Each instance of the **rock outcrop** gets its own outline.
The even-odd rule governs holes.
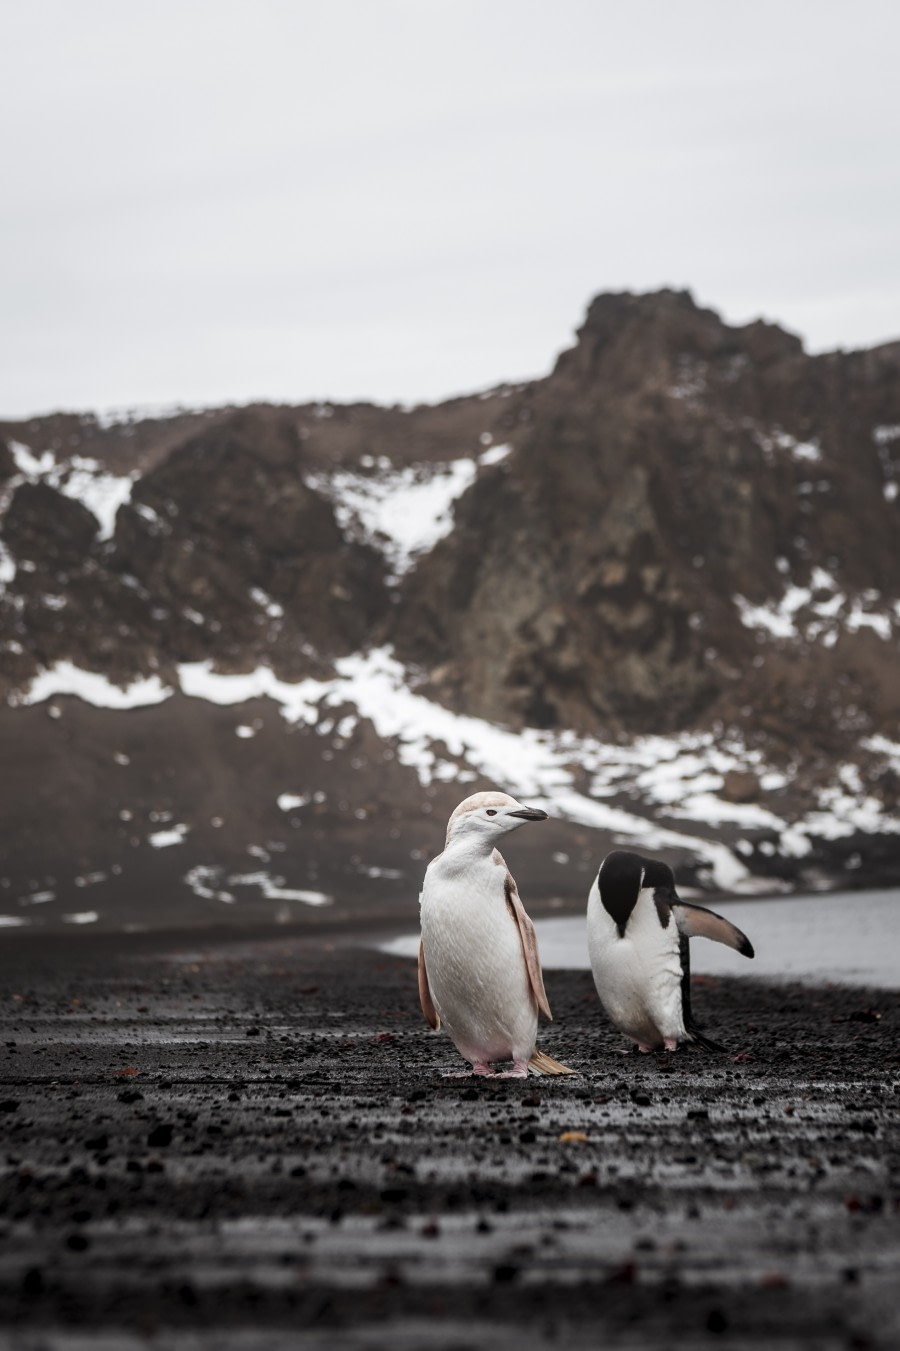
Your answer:
[[[529,426],[514,459],[488,470],[457,506],[455,530],[415,569],[406,586],[398,647],[405,657],[427,668],[429,686],[456,706],[496,719],[601,732],[667,731],[713,718],[790,743],[800,734],[832,748],[849,718],[855,730],[881,728],[900,714],[895,651],[877,635],[895,620],[900,577],[895,490],[900,449],[900,345],[850,355],[806,356],[798,339],[767,323],[732,329],[681,292],[647,296],[602,296],[591,307],[577,344],[528,395]],[[781,639],[771,626],[746,624],[754,607],[784,608]],[[851,631],[815,608],[856,615]]]

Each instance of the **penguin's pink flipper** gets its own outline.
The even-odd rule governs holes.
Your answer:
[[[426,1021],[434,1030],[440,1029],[440,1018],[434,1006],[431,995],[426,968],[423,943],[420,938],[418,954],[418,988],[421,1007]]]
[[[552,1022],[552,1015],[544,987],[536,934],[533,923],[525,910],[518,893],[515,881],[507,869],[505,880],[507,905],[518,926],[527,969],[532,989],[538,1007]]]

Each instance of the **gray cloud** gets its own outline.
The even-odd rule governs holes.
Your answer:
[[[149,402],[370,397],[384,402],[431,398],[545,371],[597,290],[685,284],[735,322],[764,314],[803,334],[813,348],[862,345],[900,335],[900,159],[896,152],[900,10],[885,2],[724,5],[707,0],[617,6],[585,0],[428,0],[333,0],[327,6],[298,0],[155,0],[151,6],[108,0],[6,0],[2,7],[0,97],[5,135],[0,157],[6,207],[0,220],[0,414]]]

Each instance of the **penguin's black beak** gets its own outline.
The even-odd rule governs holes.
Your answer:
[[[548,813],[540,809],[525,807],[519,810],[511,811],[507,814],[512,817],[516,817],[528,821],[539,821],[548,819]]]

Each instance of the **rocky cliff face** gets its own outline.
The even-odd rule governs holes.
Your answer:
[[[73,469],[62,468],[14,485],[3,523],[3,538],[16,575],[5,596],[7,623],[22,650],[8,674],[15,680],[64,658],[123,682],[150,671],[170,672],[176,662],[214,658],[236,668],[271,657],[287,678],[294,678],[358,647],[387,607],[383,561],[377,551],[342,535],[330,502],[306,486],[303,449],[292,420],[239,411],[213,427],[196,431],[136,480],[116,514],[110,539],[97,539],[97,520],[85,504],[62,493],[83,471],[84,456]]]
[[[699,883],[895,879],[900,748],[900,548],[900,345],[810,357],[797,339],[768,323],[731,328],[684,293],[599,296],[575,343],[545,379],[427,408],[255,407],[104,421],[68,414],[0,426],[0,731],[22,776],[4,780],[0,885],[11,898],[10,923],[76,906],[75,879],[102,875],[112,913],[128,897],[166,894],[165,914],[222,913],[256,881],[261,915],[285,904],[278,891],[353,898],[374,892],[415,897],[420,856],[441,847],[424,826],[485,780],[542,798],[562,817],[551,842],[533,840],[532,874],[544,896],[579,894],[601,851],[629,838],[667,853]],[[290,887],[240,862],[262,851],[289,875]]]
[[[494,468],[458,505],[455,530],[418,567],[407,584],[399,650],[430,668],[429,682],[439,695],[487,717],[609,733],[665,731],[716,719],[790,743],[799,735],[839,742],[845,721],[874,731],[898,715],[900,695],[892,651],[882,636],[895,621],[900,578],[895,490],[900,417],[900,345],[860,354],[808,357],[797,339],[768,324],[732,330],[681,293],[654,296],[603,296],[592,304],[578,342],[528,398],[530,423],[515,459]]]

